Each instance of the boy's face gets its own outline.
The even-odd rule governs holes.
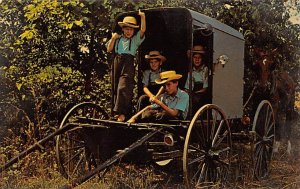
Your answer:
[[[176,95],[177,93],[178,87],[177,89],[178,85],[178,81],[168,81],[170,82],[166,82],[164,85],[164,88],[167,94],[170,95]]]
[[[122,32],[123,30],[124,37],[129,39],[130,38],[134,35],[134,28],[133,28],[126,26],[124,27],[122,27]]]
[[[197,54],[199,53],[193,55],[193,63],[195,67],[198,67],[202,65],[202,54]]]
[[[157,59],[150,59],[149,61],[151,70],[154,71],[158,71],[161,65],[161,60]]]

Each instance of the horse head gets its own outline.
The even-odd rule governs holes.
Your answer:
[[[264,51],[260,49],[254,49],[254,51],[258,58],[257,59],[253,64],[259,67],[259,82],[260,86],[265,88],[269,86],[270,86],[270,80],[271,72],[271,68],[274,63],[273,58],[274,57],[276,52],[277,52],[277,49],[274,49],[270,51]]]

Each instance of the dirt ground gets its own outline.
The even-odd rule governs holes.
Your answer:
[[[259,181],[245,182],[244,185],[241,184],[240,188],[289,188],[287,189],[293,188],[297,189],[300,188],[300,140],[296,140],[298,141],[293,141],[293,151],[291,155],[287,155],[286,151],[285,153],[286,148],[286,144],[282,145],[278,154],[273,154],[273,160],[271,166],[271,171],[270,175],[267,179]]]

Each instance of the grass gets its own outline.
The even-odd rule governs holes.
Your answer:
[[[184,188],[184,185],[179,181],[175,182],[170,175],[158,170],[152,166],[142,166],[127,164],[118,164],[120,165],[113,166],[103,179],[96,177],[75,188],[80,189],[109,189],[113,188],[122,189],[157,188]],[[15,167],[15,168],[0,174],[0,188],[7,189],[48,189],[61,188],[63,185],[68,184],[68,180],[62,177],[55,167],[55,166],[46,169],[42,162],[37,162],[36,169],[29,173],[27,169],[23,169],[19,167]],[[234,185],[234,188],[300,188],[300,164],[299,151],[290,157],[283,153],[280,156],[279,154],[275,155],[271,168],[271,174],[269,178],[261,181],[254,181],[248,178],[245,179]],[[228,188],[232,188],[233,187],[232,183],[229,183]],[[24,162],[18,165],[19,166],[23,166]],[[282,146],[282,151],[284,151],[284,146]]]
[[[69,183],[57,170],[58,170],[55,160],[55,153],[51,148],[47,151],[35,152],[31,154],[19,163],[14,165],[9,169],[1,173],[0,174],[0,189],[50,189],[58,188]],[[173,175],[160,170],[151,165],[141,165],[119,164],[112,167],[107,173],[103,179],[96,177],[75,188],[80,189],[100,189],[98,188],[108,189],[115,188],[120,189],[157,188],[173,189],[174,188],[184,188],[184,186],[178,172],[173,172]],[[293,153],[290,157],[285,153],[286,144],[281,146],[280,153],[274,155],[273,161],[271,165],[271,174],[267,179],[259,181],[255,181],[251,178],[247,176],[244,177],[236,183],[229,183],[227,188],[261,188],[265,189],[274,188],[300,188],[300,122],[298,122],[298,126],[292,136]],[[4,155],[9,149],[11,158],[19,152],[10,146],[9,147],[0,147],[0,165],[3,165],[8,159]]]

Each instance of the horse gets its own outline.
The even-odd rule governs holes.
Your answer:
[[[254,62],[254,65],[258,66],[259,70],[258,89],[262,95],[260,96],[263,98],[269,100],[272,105],[275,119],[275,141],[273,149],[273,152],[277,152],[281,142],[282,138],[287,138],[287,154],[290,155],[292,147],[290,141],[292,128],[295,123],[295,112],[294,108],[295,100],[295,92],[296,84],[288,73],[287,71],[281,71],[274,69],[274,59],[277,49],[274,49],[270,51],[254,50],[258,56],[258,60]]]

